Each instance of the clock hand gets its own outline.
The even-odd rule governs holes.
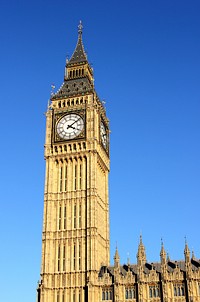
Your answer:
[[[75,128],[71,126],[73,125],[81,119],[81,117],[79,117],[79,118],[72,123],[72,124],[67,126],[67,129],[70,128],[76,129]]]
[[[71,125],[69,125],[68,124],[67,129],[72,128],[73,129],[77,129]]]

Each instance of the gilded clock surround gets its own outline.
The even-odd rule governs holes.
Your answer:
[[[72,141],[77,139],[81,139],[85,138],[86,131],[85,116],[85,110],[75,110],[64,112],[55,115],[54,120],[54,142],[68,141],[72,140]],[[60,136],[57,130],[58,124],[63,118],[69,115],[71,115],[74,114],[78,116],[80,116],[83,121],[83,128],[79,134],[71,138],[65,138]]]

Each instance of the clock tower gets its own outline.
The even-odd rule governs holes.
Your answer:
[[[51,98],[51,102],[46,114],[46,131],[45,152],[46,168],[44,198],[44,210],[43,223],[41,279],[38,288],[38,302],[75,302],[94,301],[98,291],[98,275],[101,265],[109,266],[109,210],[108,187],[109,161],[109,125],[104,106],[98,97],[94,87],[93,71],[87,59],[82,40],[82,25],[80,21],[78,32],[78,41],[74,52],[70,60],[66,62],[64,81],[60,88]]]

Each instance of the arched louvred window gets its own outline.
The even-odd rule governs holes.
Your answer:
[[[174,296],[185,296],[185,288],[183,284],[177,284],[179,283],[175,284],[174,285]]]
[[[160,297],[160,289],[158,283],[157,285],[153,285],[149,286],[149,298],[150,298]]]
[[[103,302],[105,300],[111,300],[112,302],[113,292],[112,294],[112,289],[110,288],[104,288],[106,289],[102,289],[102,298]]]

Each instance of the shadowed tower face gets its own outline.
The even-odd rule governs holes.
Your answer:
[[[109,211],[108,188],[109,158],[109,126],[104,107],[98,97],[93,85],[93,71],[88,62],[82,40],[82,26],[80,22],[78,33],[78,41],[74,52],[70,60],[66,62],[64,81],[61,87],[51,98],[51,103],[46,114],[46,132],[45,153],[46,167],[44,201],[43,231],[42,238],[42,254],[41,281],[38,288],[38,302],[68,302],[94,301],[98,291],[94,285],[91,290],[89,284],[98,284],[98,273],[101,265],[109,265]]]

